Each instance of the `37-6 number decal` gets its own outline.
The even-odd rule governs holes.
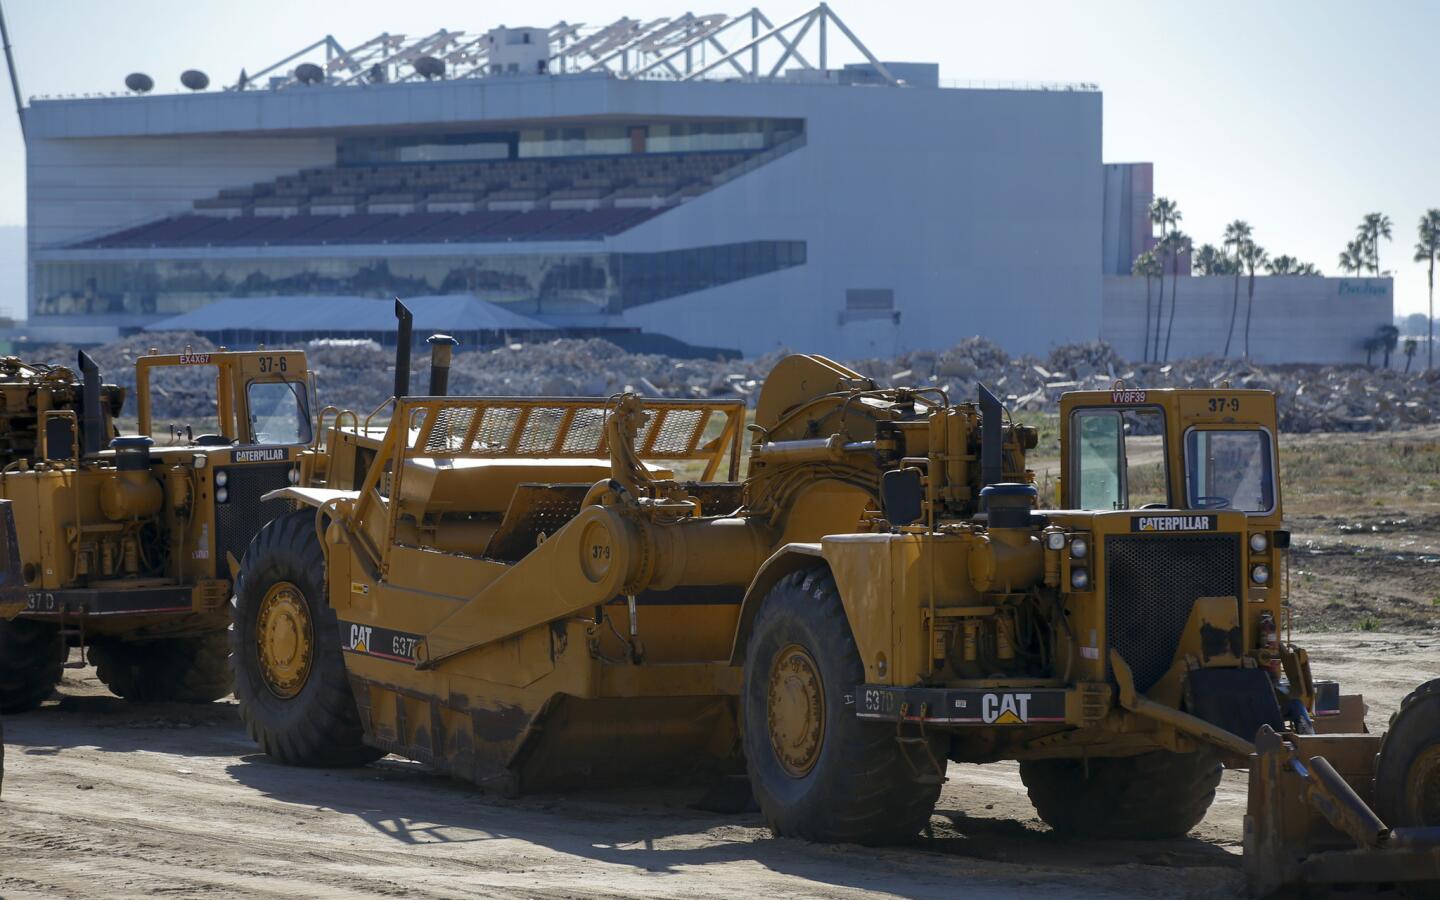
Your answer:
[[[260,372],[264,374],[268,374],[274,372],[286,372],[288,368],[287,356],[263,356],[258,359]]]
[[[1209,411],[1213,413],[1230,412],[1238,412],[1240,408],[1240,402],[1238,398],[1232,397],[1228,398],[1220,397],[1213,397],[1208,400],[1208,405]]]

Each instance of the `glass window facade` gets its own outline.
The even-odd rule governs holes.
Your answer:
[[[269,259],[200,259],[131,261],[45,262],[34,265],[34,304],[30,314],[36,317],[80,315],[176,315],[226,297],[331,295],[380,297],[470,294],[526,314],[579,314],[613,312],[804,264],[807,250],[804,241],[751,241],[653,253],[532,254],[484,257],[469,255]]]
[[[670,153],[720,151],[751,151],[767,149],[804,132],[804,122],[798,119],[746,119],[721,121],[614,124],[526,129],[514,131],[344,137],[338,145],[337,162],[340,166],[352,166],[426,162],[624,155],[639,153]]]

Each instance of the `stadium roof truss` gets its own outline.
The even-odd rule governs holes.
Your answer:
[[[561,22],[548,28],[550,74],[603,73],[615,78],[684,81],[707,79],[770,80],[781,76],[787,65],[823,79],[829,75],[831,29],[872,66],[879,79],[893,86],[903,85],[824,2],[777,25],[757,7],[739,15],[687,13],[644,21],[625,17],[599,27]],[[330,34],[249,76],[244,73],[228,90],[243,90],[263,85],[278,90],[302,85],[295,68],[306,61],[321,66],[325,85],[424,81],[414,62],[426,56],[443,61],[446,79],[491,77],[491,43],[485,35],[443,29],[420,37],[384,33],[347,49]]]

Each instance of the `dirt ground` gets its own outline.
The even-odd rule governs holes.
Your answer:
[[[1215,804],[1194,837],[1178,841],[1108,843],[1059,841],[1035,818],[1013,764],[951,766],[930,836],[914,847],[878,850],[773,839],[756,814],[722,815],[693,809],[699,789],[495,799],[395,758],[355,770],[293,770],[260,756],[242,730],[231,702],[202,707],[130,705],[108,695],[89,669],[70,671],[57,702],[6,721],[7,775],[0,811],[0,897],[546,897],[859,897],[1142,896],[1195,897],[1238,896],[1242,887],[1238,861],[1247,774],[1227,772]],[[1368,695],[1372,728],[1380,728],[1409,688],[1440,673],[1440,637],[1375,632],[1307,636],[1318,672]]]

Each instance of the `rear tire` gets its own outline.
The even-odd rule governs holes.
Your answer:
[[[326,597],[325,559],[315,529],[315,510],[303,509],[272,520],[256,535],[244,556],[233,614],[231,656],[240,713],[250,735],[265,753],[286,764],[302,766],[356,766],[382,758],[386,753],[363,744],[364,733],[339,644],[338,620]],[[297,632],[296,642],[309,642],[302,652],[305,663],[278,669],[273,661],[262,666],[260,620],[263,606]]]
[[[37,708],[52,695],[61,678],[68,651],[58,625],[21,619],[0,623],[0,713],[21,713]]]
[[[1159,751],[1135,756],[1021,761],[1020,774],[1040,818],[1058,833],[1071,837],[1110,839],[1167,839],[1184,837],[1201,821],[1212,802],[1223,771],[1216,757],[1204,751],[1182,754]]]
[[[864,669],[832,575],[824,568],[786,575],[766,596],[747,647],[742,704],[744,743],[748,771],[757,801],[772,831],[778,836],[873,845],[909,842],[927,827],[940,792],[939,773],[930,771],[932,758],[944,766],[947,754],[940,738],[933,741],[928,755],[922,745],[900,745],[894,725],[861,720],[844,698],[865,681]]]
[[[92,642],[89,651],[90,661],[96,666],[98,678],[117,696],[135,702],[158,702],[209,703],[230,695],[233,680],[228,661],[228,637],[226,631],[215,631],[196,636],[132,642],[105,640]]]

